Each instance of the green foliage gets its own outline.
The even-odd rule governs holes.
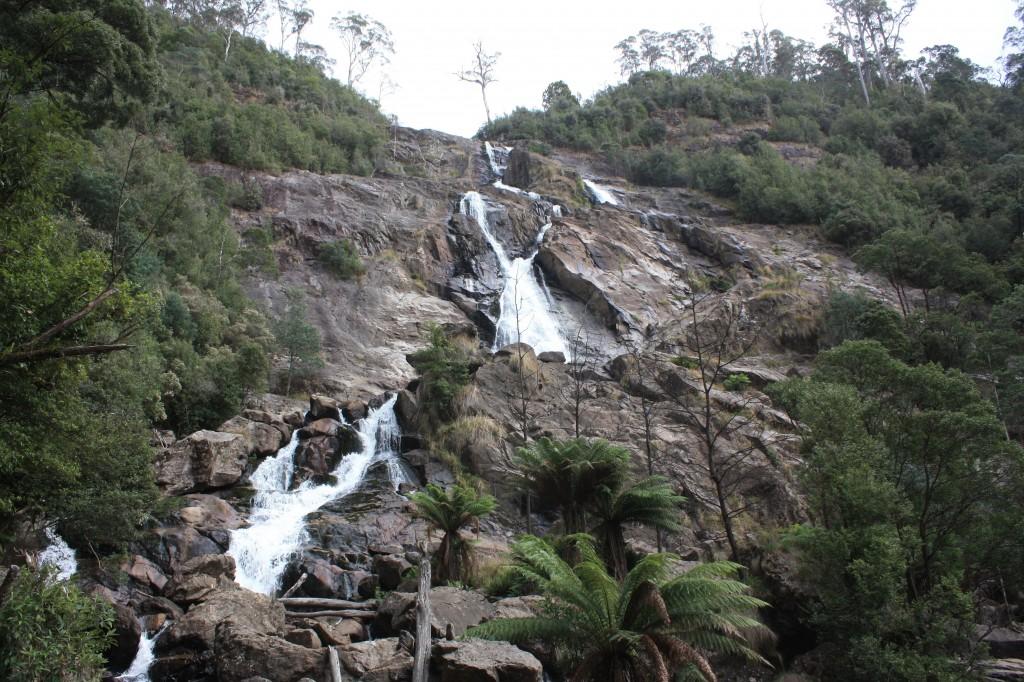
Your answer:
[[[293,378],[309,379],[322,365],[320,337],[318,330],[307,322],[307,307],[301,290],[291,288],[287,293],[287,305],[283,314],[273,322],[273,331],[279,347],[287,359],[285,394],[290,396]]]
[[[602,486],[596,495],[591,512],[598,522],[592,532],[602,550],[605,559],[617,579],[623,579],[627,571],[626,547],[624,529],[630,523],[660,530],[674,531],[680,528],[680,506],[686,499],[676,494],[670,482],[661,477],[651,476],[620,489]]]
[[[973,383],[965,374],[933,365],[909,366],[894,358],[877,341],[848,341],[820,355],[812,380],[787,382],[773,391],[776,399],[803,423],[805,468],[801,475],[813,512],[814,526],[797,529],[790,536],[800,553],[806,581],[813,586],[819,602],[812,619],[817,628],[846,653],[830,663],[831,672],[852,680],[891,679],[967,679],[950,652],[966,652],[972,644],[972,608],[963,578],[995,570],[1015,575],[1019,570],[1018,557],[996,533],[1009,519],[1000,512],[1012,498],[1024,461],[1020,448],[1008,441],[991,405],[982,399]]]
[[[517,449],[514,460],[519,472],[522,486],[538,499],[552,501],[561,509],[565,535],[583,533],[586,529],[586,510],[602,493],[602,489],[617,491],[623,485],[630,456],[628,451],[602,440],[575,439],[558,441],[543,437],[528,446]]]
[[[83,594],[74,584],[56,581],[52,569],[43,568],[39,570],[23,569],[13,583],[8,597],[0,606],[0,677],[11,682],[33,682],[68,679],[99,680],[105,666],[103,652],[114,637],[112,609],[106,604]]]
[[[727,376],[723,382],[725,389],[730,391],[743,392],[750,386],[751,382],[750,378],[745,373],[738,373]]]
[[[732,579],[739,567],[728,563],[707,563],[681,575],[672,575],[674,556],[666,554],[647,555],[619,582],[609,575],[588,539],[576,539],[582,560],[573,567],[560,558],[553,547],[538,538],[526,535],[513,545],[513,569],[526,582],[537,586],[546,599],[541,615],[529,618],[497,619],[471,629],[466,635],[522,643],[536,639],[555,644],[566,672],[575,680],[594,681],[610,679],[663,680],[683,671],[697,673],[702,680],[716,679],[706,653],[721,653],[763,663],[763,659],[751,648],[751,638],[766,636],[768,630],[753,617],[755,610],[768,605],[746,594],[746,586]]]
[[[469,543],[459,534],[463,528],[478,523],[479,519],[490,514],[498,504],[491,495],[481,495],[475,488],[456,484],[446,490],[434,484],[428,484],[424,491],[415,493],[410,497],[416,507],[415,515],[427,521],[431,530],[437,530],[443,533],[440,546],[434,556],[435,566],[434,578],[437,583],[444,584],[451,580],[466,581],[470,579],[471,557]]]
[[[828,299],[820,336],[820,340],[826,348],[841,345],[844,341],[870,339],[883,344],[891,354],[897,357],[904,357],[908,349],[908,342],[899,313],[879,300],[872,298],[861,292],[850,293],[837,291],[832,293]]]
[[[421,376],[418,392],[421,418],[428,429],[435,429],[456,417],[455,400],[458,393],[469,382],[469,363],[465,352],[454,344],[439,325],[435,325],[430,328],[430,345],[426,348],[409,355],[408,360]]]
[[[160,38],[160,60],[166,71],[177,75],[165,83],[167,106],[151,112],[152,125],[171,138],[191,161],[214,160],[247,169],[280,170],[286,168],[298,168],[323,173],[369,174],[373,169],[373,158],[385,138],[386,120],[376,107],[352,89],[324,76],[313,63],[271,50],[261,40],[234,36],[229,60],[224,58],[222,38],[195,26],[184,25],[166,13],[154,9],[153,15]]]
[[[336,277],[343,280],[360,277],[365,273],[366,268],[355,245],[349,239],[344,239],[320,244],[317,253],[318,258],[328,271]]]

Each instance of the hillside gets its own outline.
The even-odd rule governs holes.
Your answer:
[[[422,654],[424,680],[662,679],[747,680],[1003,680],[1024,678],[1021,596],[1024,471],[1020,379],[1024,302],[1021,84],[993,85],[952,48],[933,50],[899,86],[875,86],[867,106],[850,67],[757,75],[738,61],[675,75],[654,67],[581,103],[562,82],[547,88],[544,111],[518,110],[482,128],[476,140],[390,125],[374,103],[324,74],[316,55],[293,57],[179,6],[79,1],[0,6],[0,38],[8,86],[0,111],[0,300],[0,555],[0,677],[13,680],[239,681],[408,680]]]

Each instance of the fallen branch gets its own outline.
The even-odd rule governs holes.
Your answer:
[[[340,666],[339,656],[335,647],[330,645],[328,648],[328,654],[332,680],[332,682],[343,682]]]
[[[24,362],[36,362],[44,360],[69,357],[98,355],[132,349],[134,346],[130,344],[119,344],[100,344],[47,349],[39,349],[27,351],[12,352],[4,355],[0,355],[0,366],[12,365]]]
[[[324,610],[322,611],[304,612],[290,611],[286,611],[286,617],[303,618],[332,617],[336,617],[358,619],[371,619],[376,617],[376,611],[356,610]]]
[[[378,602],[376,600],[358,601],[354,601],[324,598],[294,598],[282,597],[278,601],[282,603],[286,609],[303,608],[348,609],[371,610],[376,610]]]
[[[300,588],[308,578],[308,573],[303,573],[301,577],[282,595],[280,599],[283,600],[288,598]]]

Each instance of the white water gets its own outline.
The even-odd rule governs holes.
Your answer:
[[[305,517],[330,501],[351,492],[358,486],[371,463],[382,459],[388,461],[392,472],[391,461],[397,458],[400,433],[394,411],[397,394],[358,423],[358,431],[362,444],[361,450],[343,457],[333,472],[335,483],[318,485],[308,480],[294,490],[289,490],[292,478],[294,454],[298,444],[297,433],[293,433],[292,440],[273,457],[265,459],[252,475],[251,482],[256,491],[250,516],[250,527],[232,531],[228,552],[236,560],[236,581],[243,587],[265,594],[272,594],[278,589],[281,576],[293,554],[307,540]]]
[[[62,581],[69,580],[77,571],[77,562],[74,551],[52,527],[45,528],[45,534],[49,544],[38,556],[38,562],[40,566],[51,566],[57,569],[57,580]]]
[[[555,351],[566,353],[566,346],[550,309],[549,300],[542,290],[533,271],[533,263],[539,246],[551,223],[542,226],[536,239],[533,252],[526,258],[520,257],[510,261],[504,249],[492,233],[487,216],[486,202],[478,192],[469,192],[463,197],[460,207],[461,212],[474,218],[497,257],[505,281],[500,300],[500,313],[496,328],[495,341],[491,350],[495,351],[509,344],[521,341],[531,346],[536,352]]]
[[[149,670],[155,658],[154,649],[156,641],[166,628],[166,624],[150,637],[144,628],[140,637],[137,653],[128,669],[122,674],[114,679],[120,682],[150,682]]]
[[[615,206],[619,206],[619,201],[612,193],[609,188],[600,185],[588,179],[584,179],[583,182],[586,188],[596,203],[601,204],[607,204]]]

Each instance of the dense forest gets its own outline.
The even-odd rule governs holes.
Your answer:
[[[528,494],[557,500],[566,537],[552,545],[527,535],[514,545],[512,571],[494,577],[512,592],[540,591],[562,605],[558,617],[481,625],[477,636],[518,641],[551,637],[577,648],[573,663],[594,678],[622,661],[621,640],[647,637],[661,651],[621,679],[670,679],[649,662],[655,658],[704,676],[709,660],[689,646],[762,660],[749,645],[767,630],[748,613],[768,606],[771,591],[750,568],[757,556],[774,552],[793,557],[814,601],[800,605],[798,619],[816,645],[829,646],[821,679],[934,681],[978,679],[976,609],[980,599],[1019,606],[1024,589],[1024,26],[1024,3],[1005,35],[1005,75],[1000,81],[947,44],[926,49],[919,58],[902,52],[898,29],[912,17],[913,1],[891,10],[885,1],[828,0],[836,12],[834,41],[820,47],[762,26],[728,59],[717,55],[711,30],[643,31],[615,45],[625,81],[583,101],[561,80],[545,89],[543,110],[518,109],[483,126],[477,137],[520,145],[543,157],[567,148],[636,185],[705,191],[746,222],[788,226],[843,247],[862,269],[883,275],[899,303],[896,308],[860,293],[835,290],[816,322],[813,374],[773,384],[766,393],[800,428],[805,465],[797,476],[810,513],[806,524],[764,530],[763,548],[674,577],[665,554],[627,561],[621,527],[639,523],[666,533],[678,528],[678,497],[659,476],[626,485],[628,452],[597,441],[537,439],[516,452]],[[101,560],[116,557],[145,529],[172,512],[176,499],[159,495],[152,472],[155,429],[182,434],[216,427],[242,410],[249,395],[315,386],[319,341],[298,291],[280,317],[254,303],[241,288],[245,271],[275,271],[266,225],[238,233],[229,219],[232,209],[258,210],[264,200],[259,187],[197,170],[219,164],[252,171],[371,175],[382,168],[389,122],[378,106],[351,87],[359,66],[350,59],[347,85],[325,76],[324,49],[300,41],[308,15],[292,13],[295,54],[272,48],[203,3],[143,3],[138,0],[0,0],[0,557],[14,562],[28,529],[53,524],[74,547]],[[110,634],[110,614],[95,601],[32,570],[0,587],[0,677],[22,680],[61,679],[53,664],[97,672]],[[432,485],[412,496],[418,515],[443,532],[440,579],[458,582],[472,550],[458,532],[495,509],[495,500],[462,481],[447,490]],[[453,419],[452,401],[477,364],[433,326],[428,348],[408,358],[423,377],[419,392],[437,434]],[[342,280],[364,274],[360,256],[348,241],[323,246],[318,264]],[[593,538],[569,522],[575,515],[601,519]],[[603,468],[587,485],[555,475]],[[594,595],[620,605],[614,616],[602,611]],[[588,650],[604,636],[611,649]]]

